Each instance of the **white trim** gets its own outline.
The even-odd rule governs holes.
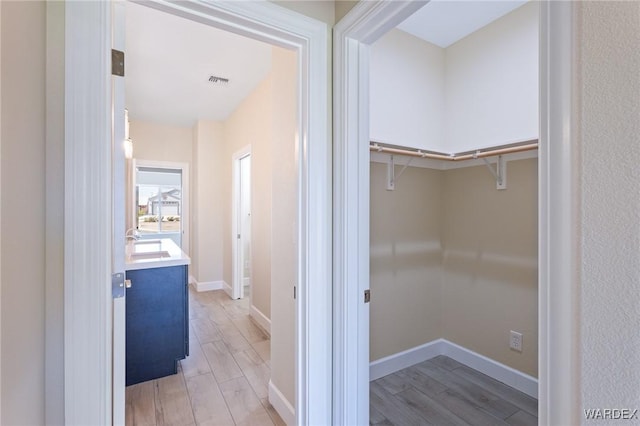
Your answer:
[[[438,339],[418,346],[377,360],[370,363],[370,381],[372,381],[401,370],[443,354],[444,350],[444,339]]]
[[[65,389],[66,423],[71,424],[111,424],[110,385],[111,381],[110,252],[111,245],[110,128],[110,55],[111,27],[110,2],[67,2],[66,9],[65,148]],[[269,2],[231,2],[205,1],[175,2],[160,0],[141,4],[225,30],[297,51],[299,105],[297,158],[299,170],[298,241],[298,264],[296,314],[296,360],[295,364],[296,424],[331,424],[332,334],[331,273],[332,269],[331,246],[331,139],[329,134],[328,97],[329,92],[328,59],[329,25]]]
[[[251,156],[251,145],[247,145],[234,153],[232,156],[232,177],[231,181],[232,189],[232,196],[231,205],[232,211],[231,218],[232,224],[231,228],[232,254],[232,281],[231,286],[232,290],[231,299],[240,299],[244,297],[244,288],[241,280],[244,261],[237,237],[239,233],[240,213],[238,206],[240,202],[241,184],[241,176],[240,161],[245,158]]]
[[[250,318],[254,320],[256,324],[266,332],[270,337],[271,333],[271,320],[259,310],[253,303],[250,307]]]
[[[0,103],[0,154],[2,151],[2,140],[1,136],[2,132],[2,114],[1,101]],[[2,367],[1,369],[2,362],[0,362],[0,401],[3,401],[2,396]],[[1,319],[2,315],[0,315],[0,354],[2,354],[2,332]],[[2,290],[3,286],[1,280],[1,272],[0,275],[0,308],[2,305]],[[47,54],[49,51],[51,41],[47,37]],[[0,6],[0,47],[1,45],[1,8]],[[0,422],[2,418],[2,405],[0,402]],[[47,20],[49,20],[51,11],[47,10]],[[1,73],[2,67],[0,58],[0,82],[2,81],[1,77]],[[0,250],[0,272],[1,270],[1,258],[2,260],[1,248]],[[0,177],[0,199],[1,201],[1,190],[2,186]],[[2,99],[1,94],[1,82],[0,85],[0,99]],[[1,238],[1,225],[0,228],[0,241],[2,241]],[[45,393],[48,389],[48,387],[45,387]],[[1,153],[0,155],[0,165],[1,163]],[[50,158],[46,157],[47,162]],[[47,78],[49,77],[49,73],[47,73]],[[0,216],[0,225],[2,222]],[[47,137],[49,134],[47,131]],[[1,177],[1,169],[0,171],[0,175]],[[45,318],[46,321],[49,318]],[[50,28],[49,26],[46,28]]]
[[[440,355],[445,355],[496,380],[505,384],[534,398],[538,398],[538,380],[533,377],[471,350],[444,339],[438,339],[433,341],[375,361],[370,364],[370,371],[371,381],[427,360]]]
[[[270,379],[268,387],[268,398],[269,402],[280,416],[286,425],[292,425],[296,424],[296,420],[295,409],[280,391],[273,383]]]
[[[451,342],[443,339],[443,353],[440,355],[445,355],[461,363],[493,378],[526,394],[534,398],[538,398],[538,380],[533,377],[492,359]]]
[[[111,2],[66,2],[65,7],[65,153],[64,278],[64,380],[65,424],[112,424],[112,340],[111,257],[112,236],[111,131]]]
[[[135,158],[132,161],[133,174],[132,172],[132,184],[134,189],[137,184],[136,177],[136,167],[144,167],[181,170],[181,194],[182,210],[180,222],[182,231],[180,247],[188,256],[190,253],[190,224],[191,220],[190,211],[190,182],[189,163],[149,160]],[[136,211],[135,190],[132,190],[132,205]],[[137,217],[133,225],[137,227]]]
[[[215,281],[203,282],[193,281],[193,285],[196,291],[199,292],[211,291],[215,290],[219,290],[223,289],[225,285],[224,281],[220,280],[219,281]]]
[[[583,420],[581,416],[580,361],[579,287],[580,253],[580,166],[577,118],[573,109],[575,100],[574,84],[581,82],[573,63],[578,63],[575,41],[577,26],[574,22],[577,2],[541,2],[540,84],[539,199],[539,383],[539,412],[538,419],[540,424],[580,424]]]
[[[334,253],[333,286],[334,290],[333,413],[332,424],[369,424],[369,306],[363,302],[363,293],[369,286],[369,161],[369,93],[368,44],[373,42],[408,17],[426,3],[419,2],[360,1],[334,28],[333,84],[334,145]]]
[[[233,291],[232,286],[227,283],[225,282],[227,281],[222,281],[222,288],[228,296],[232,299],[233,299]]]
[[[197,281],[193,275],[189,275],[188,279],[188,283],[190,284],[194,284],[198,282]]]

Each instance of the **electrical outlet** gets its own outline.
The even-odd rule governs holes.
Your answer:
[[[510,333],[510,348],[515,351],[522,352],[523,336],[521,333],[511,330]]]

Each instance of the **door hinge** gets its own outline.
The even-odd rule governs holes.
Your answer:
[[[125,273],[112,273],[112,297],[115,299],[124,297],[125,293]]]
[[[293,298],[296,299],[297,295],[297,289],[295,285],[293,288]]]
[[[123,51],[115,50],[117,49],[112,49],[112,75],[119,76],[124,76],[124,71],[125,73],[124,67],[125,55]]]
[[[241,234],[237,234],[237,239],[241,239]]]
[[[368,289],[364,291],[364,303],[369,303],[370,301],[370,289]]]

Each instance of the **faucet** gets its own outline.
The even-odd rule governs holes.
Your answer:
[[[140,235],[137,229],[135,228],[131,228],[127,230],[125,234],[125,238],[128,240],[138,240],[140,239]]]

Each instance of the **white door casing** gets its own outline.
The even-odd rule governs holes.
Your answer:
[[[425,2],[359,2],[334,28],[334,264],[334,380],[333,391],[334,405],[333,424],[369,424],[369,307],[364,301],[364,292],[369,286],[369,45],[423,6]]]
[[[65,292],[65,378],[64,395],[66,424],[112,424],[112,310],[110,274],[111,268],[112,227],[111,78],[110,73],[112,16],[111,2],[66,2],[65,21]],[[298,207],[299,243],[298,297],[296,307],[296,424],[331,424],[331,344],[331,150],[328,129],[328,29],[326,24],[268,2],[180,2],[156,1],[143,4],[170,13],[296,51],[298,60],[298,88],[299,98],[298,125],[299,203]]]
[[[112,231],[112,274],[122,274],[124,280],[125,266],[125,218],[127,213],[125,208],[126,186],[125,168],[126,164],[124,149],[125,131],[125,84],[124,77],[115,75],[111,77],[112,87],[112,209],[113,226]],[[114,425],[125,425],[126,339],[126,292],[123,288],[120,296],[113,299],[113,346],[112,350],[113,364],[112,389],[112,420]],[[112,48],[120,51],[125,51],[125,6],[123,2],[113,2],[113,15]]]
[[[577,203],[579,184],[576,171],[580,163],[575,146],[574,114],[572,109],[575,53],[573,42],[575,12],[572,2],[541,2],[540,65],[539,235],[539,424],[578,424],[580,406],[577,308],[579,248]],[[362,300],[362,294],[369,284],[369,153],[368,46],[419,8],[425,2],[395,2],[372,1],[358,3],[334,28],[334,326],[334,424],[368,424],[369,312]]]

